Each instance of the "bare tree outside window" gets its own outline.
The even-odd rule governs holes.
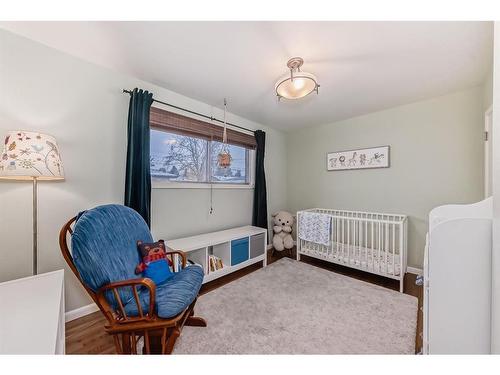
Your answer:
[[[176,141],[170,146],[169,155],[171,158],[171,164],[176,167],[186,180],[191,181],[202,182],[206,182],[207,154],[208,141],[192,137],[182,136],[174,136]]]

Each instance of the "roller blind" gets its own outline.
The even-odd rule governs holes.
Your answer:
[[[155,107],[151,107],[150,114],[150,128],[158,130],[162,130],[181,135],[184,135],[222,142],[223,127],[218,125],[196,119],[171,112]],[[227,133],[228,143],[231,144],[251,149],[256,149],[256,141],[254,135],[244,133],[231,129],[227,129]]]

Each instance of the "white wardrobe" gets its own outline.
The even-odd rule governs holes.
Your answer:
[[[424,258],[423,345],[423,354],[479,354],[490,353],[491,339],[491,262],[492,240],[492,197],[477,203],[468,205],[446,205],[435,208],[429,213],[429,228]]]

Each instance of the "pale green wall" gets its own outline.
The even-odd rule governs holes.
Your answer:
[[[488,72],[487,76],[483,85],[483,110],[486,111],[491,105],[492,107],[493,99],[493,65]]]
[[[287,146],[288,208],[293,211],[314,207],[401,213],[409,216],[409,249],[408,266],[422,267],[428,213],[434,206],[450,203],[470,203],[483,199],[483,98],[484,86],[475,88],[330,124],[292,131],[287,134]],[[382,145],[391,145],[390,168],[380,169],[326,172],[326,152],[370,147]]]
[[[472,202],[482,198],[482,97],[492,90],[483,87],[323,126],[295,131],[285,135],[281,132],[230,114],[230,121],[253,129],[262,128],[267,132],[266,161],[269,212],[285,209],[293,210],[316,206],[401,212],[410,214],[410,265],[420,266],[428,210],[436,205],[451,202]],[[123,194],[128,97],[120,92],[122,88],[142,87],[151,90],[160,98],[201,112],[210,113],[210,106],[156,86],[83,61],[0,29],[0,137],[10,129],[39,129],[57,137],[62,154],[67,180],[59,183],[41,183],[39,187],[39,264],[41,273],[65,267],[57,242],[58,231],[64,222],[78,211],[103,203],[122,202]],[[205,189],[169,190],[153,190],[153,232],[156,237],[170,238],[248,223],[251,219],[252,190],[218,190],[214,192],[215,214],[208,217],[209,190]],[[2,182],[0,186],[0,255],[9,262],[0,262],[0,282],[30,274],[31,229],[31,188],[28,183]],[[341,172],[325,172],[326,151],[372,146],[390,144],[392,153],[390,169]],[[66,274],[66,301],[68,311],[91,302],[70,272]],[[13,248],[17,253],[10,257]]]
[[[65,276],[66,308],[72,310],[91,303],[90,299],[66,266],[58,247],[58,233],[63,224],[78,212],[105,203],[122,203],[124,194],[127,120],[129,98],[121,89],[139,87],[150,90],[157,98],[203,113],[212,113],[209,105],[154,85],[84,61],[0,29],[0,139],[9,130],[21,129],[38,130],[56,136],[60,148],[66,174],[65,182],[39,183],[39,268],[41,273],[63,268],[67,271]],[[214,190],[214,215],[208,215],[210,194],[209,189],[154,189],[152,195],[152,230],[155,238],[171,239],[189,234],[221,229],[251,223],[253,190],[249,189]],[[31,184],[0,181],[0,282],[29,275],[31,271]],[[285,135],[281,132],[228,113],[228,121],[253,129],[266,130],[266,171],[270,177],[267,185],[269,212],[281,209],[286,205],[286,164]],[[221,112],[214,109],[214,116],[221,118]]]

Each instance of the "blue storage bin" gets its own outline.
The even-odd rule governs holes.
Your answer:
[[[249,259],[249,241],[248,237],[243,238],[231,241],[231,265],[233,266],[243,262]]]

